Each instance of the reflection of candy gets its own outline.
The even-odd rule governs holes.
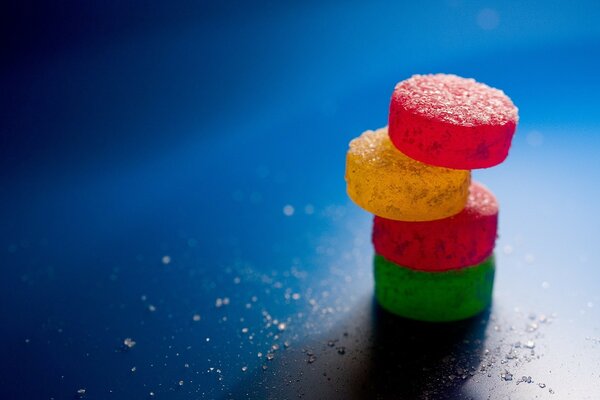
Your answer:
[[[510,99],[501,91],[478,82],[453,75],[436,74],[438,75],[416,75],[397,84],[391,99],[389,118],[389,132],[391,140],[397,148],[410,157],[427,164],[459,169],[487,168],[501,163],[507,156],[518,119],[518,111]]]
[[[372,237],[376,252],[392,262],[413,269],[431,271],[440,271],[460,268],[466,265],[474,265],[481,262],[492,254],[497,232],[498,208],[496,200],[491,192],[474,181],[470,187],[470,192],[466,206],[458,215],[434,221],[420,222],[395,221],[375,216]]]
[[[346,171],[347,193],[357,205],[374,214],[390,219],[408,221],[426,221],[445,218],[459,213],[465,205],[470,181],[470,171],[448,169],[427,165],[409,158],[397,150],[390,142],[386,127],[375,131],[366,131],[359,137],[351,141],[347,156]]]
[[[491,302],[495,265],[493,255],[481,263],[473,266],[442,272],[428,272],[414,270],[392,263],[376,253],[374,260],[375,295],[379,304],[385,309],[395,314],[408,318],[425,321],[451,321],[463,319],[476,315],[487,307]]]

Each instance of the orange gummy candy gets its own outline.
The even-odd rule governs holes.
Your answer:
[[[410,221],[427,221],[445,218],[457,214],[465,207],[471,179],[470,170],[457,170],[428,165],[412,159],[397,150],[389,139],[386,127],[373,131],[366,131],[359,137],[350,142],[346,160],[346,178],[348,195],[360,207],[378,216],[393,220]]]

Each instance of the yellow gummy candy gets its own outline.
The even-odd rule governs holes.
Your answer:
[[[373,131],[366,131],[359,137],[350,142],[346,160],[346,178],[348,195],[360,207],[376,215],[389,219],[407,221],[427,221],[445,218],[459,213],[466,204],[471,178],[470,171],[450,169],[428,165],[409,158],[394,147],[389,139],[387,127]]]

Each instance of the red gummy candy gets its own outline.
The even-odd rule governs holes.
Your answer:
[[[461,268],[478,264],[491,255],[493,251],[497,234],[498,208],[497,201],[490,191],[476,182],[472,182],[466,206],[460,213],[452,217],[431,221],[415,222],[391,220],[375,216],[372,237],[376,253],[397,264],[413,269],[427,271],[441,271]]]
[[[492,167],[504,161],[508,153],[518,120],[518,110],[509,98],[501,90],[495,89],[481,83],[454,75],[438,74],[434,75],[416,75],[397,84],[391,99],[389,118],[389,135],[392,142],[401,152],[416,160],[427,164],[457,169],[472,169]]]

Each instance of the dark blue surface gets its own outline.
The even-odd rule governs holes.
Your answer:
[[[58,8],[27,3],[9,6],[1,77],[0,246],[4,276],[0,283],[1,345],[0,397],[10,399],[68,399],[84,388],[89,399],[178,398],[563,398],[594,399],[600,397],[599,271],[594,262],[600,223],[597,208],[599,174],[600,8],[597,2],[447,2],[407,5],[391,3],[261,4],[209,5],[181,2],[168,7],[116,2],[97,8],[70,2]],[[365,130],[384,126],[392,85],[414,73],[447,72],[475,78],[504,90],[520,108],[521,122],[506,164],[473,175],[493,190],[501,204],[500,237],[497,245],[498,267],[494,303],[491,312],[467,323],[447,326],[415,324],[392,318],[372,305],[370,216],[350,203],[345,194],[344,159],[348,141]],[[122,344],[127,337],[137,342],[131,349]],[[293,215],[285,216],[285,206],[293,206]],[[517,382],[530,375],[533,383]]]

